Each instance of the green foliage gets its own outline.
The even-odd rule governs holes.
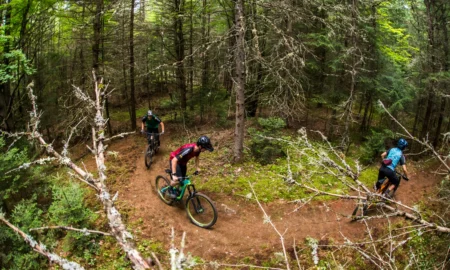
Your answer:
[[[53,200],[51,205],[48,210],[48,217],[51,224],[63,226],[72,226],[78,228],[91,228],[98,216],[90,209],[86,207],[85,200],[85,191],[76,183],[72,182],[64,183],[59,175],[55,175],[54,179],[56,182],[52,189],[52,196]],[[94,258],[86,255],[86,249],[90,253],[94,253],[98,252],[98,243],[94,240],[100,236],[96,235],[86,235],[82,233],[69,231],[63,237],[63,246],[64,250],[73,252],[76,255],[85,259],[90,263],[94,263]],[[63,235],[54,235],[57,239]]]
[[[18,80],[20,75],[23,74],[32,75],[36,70],[31,67],[30,62],[26,57],[24,53],[19,50],[14,50],[7,53],[0,54],[0,83],[5,83],[10,81],[12,82]]]
[[[257,161],[263,165],[271,164],[275,162],[277,158],[284,157],[285,155],[283,148],[283,143],[278,140],[269,138],[270,137],[278,138],[280,131],[278,131],[286,126],[286,125],[283,119],[273,117],[268,119],[260,118],[259,117],[258,122],[263,129],[262,131],[254,129],[249,129],[249,133],[251,136],[250,148],[252,155]]]
[[[273,131],[281,129],[287,126],[284,120],[280,118],[275,117],[271,117],[269,118],[258,118],[258,124],[265,129],[269,131]]]
[[[2,225],[0,228],[0,256],[5,255],[1,260],[3,269],[41,269],[46,268],[46,259],[37,253],[32,251],[28,244],[24,242],[22,238],[18,237],[12,230]],[[28,232],[30,228],[41,227],[43,222],[41,220],[43,211],[38,208],[35,198],[28,200],[24,200],[17,204],[10,217],[10,222],[11,222],[25,232]]]
[[[48,210],[50,220],[53,224],[64,225],[69,225],[83,228],[84,227],[88,227],[96,220],[97,216],[93,211],[86,207],[84,200],[85,191],[80,187],[78,183],[70,182],[65,185],[53,185],[52,192],[53,201]],[[55,180],[61,179],[62,176],[56,175]]]
[[[0,150],[2,153],[0,156],[0,208],[5,200],[9,199],[11,195],[12,195],[20,191],[24,187],[28,185],[29,180],[24,176],[25,172],[21,171],[14,173],[8,173],[12,170],[15,169],[24,164],[29,162],[27,155],[27,147],[21,150],[15,147],[9,149],[6,147],[4,138],[0,136]]]
[[[396,135],[390,130],[387,129],[380,132],[374,131],[376,130],[371,130],[371,135],[366,137],[366,142],[362,145],[361,150],[361,157],[360,159],[362,163],[367,164],[371,163],[379,159],[381,153],[386,152],[386,141],[388,138],[392,138]]]

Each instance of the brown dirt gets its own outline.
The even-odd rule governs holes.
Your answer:
[[[107,149],[120,152],[120,159],[130,164],[130,179],[114,184],[114,188],[119,190],[119,208],[130,210],[127,217],[127,224],[138,224],[142,239],[163,242],[166,249],[170,247],[170,240],[171,228],[175,228],[176,236],[176,245],[180,244],[182,232],[186,232],[186,250],[194,255],[209,260],[225,261],[235,263],[246,257],[261,259],[266,258],[271,254],[281,251],[280,237],[270,225],[264,222],[263,213],[255,203],[251,203],[242,198],[238,198],[225,194],[212,193],[207,195],[214,200],[217,207],[219,216],[217,222],[212,229],[202,229],[190,223],[185,213],[183,205],[168,206],[161,201],[154,190],[154,181],[157,175],[164,174],[164,170],[168,167],[168,157],[171,150],[166,148],[170,135],[164,135],[161,142],[162,146],[150,170],[145,169],[143,153],[144,147],[138,146],[136,142],[145,138],[129,137],[115,142]],[[331,239],[336,243],[343,243],[344,236],[354,241],[367,237],[365,225],[359,222],[351,222],[348,217],[356,205],[353,201],[339,200],[325,202],[314,202],[294,211],[299,205],[280,200],[262,205],[279,232],[283,234],[286,247],[292,247],[293,243],[303,243],[306,237],[312,237],[327,242]],[[408,205],[412,205],[419,200],[439,181],[431,175],[410,166],[413,176],[410,182],[403,181],[396,195],[396,199]],[[374,224],[384,224],[380,221],[368,221]],[[143,222],[136,223],[139,219]]]

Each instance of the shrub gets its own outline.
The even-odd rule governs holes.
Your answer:
[[[280,129],[286,126],[286,124],[283,119],[274,117],[265,119],[260,117],[258,120],[259,125],[263,128],[261,131],[254,129],[249,129],[249,133],[251,137],[250,149],[253,157],[262,165],[273,164],[277,158],[286,156],[283,150],[283,143],[277,140],[270,139],[269,137],[277,137],[280,133],[279,129]]]
[[[375,161],[379,157],[380,153],[386,151],[386,146],[388,145],[387,141],[394,137],[394,133],[390,130],[386,130],[388,129],[378,132],[371,130],[372,134],[365,138],[368,140],[362,145],[361,150],[362,151],[360,161],[365,164],[369,164]]]

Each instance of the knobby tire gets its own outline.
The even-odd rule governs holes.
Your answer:
[[[153,154],[154,150],[153,152],[152,147],[153,146],[149,145],[145,154],[145,165],[147,168],[148,170],[151,166],[153,157]]]
[[[216,222],[218,216],[217,211],[211,199],[205,195],[201,193],[195,193],[193,196],[188,198],[186,202],[186,211],[188,216],[192,223],[202,228],[209,228],[213,226]]]
[[[158,175],[155,181],[155,186],[158,196],[164,203],[168,205],[172,205],[174,201],[169,195],[169,190],[166,188],[170,187],[170,181],[166,178],[164,176]]]

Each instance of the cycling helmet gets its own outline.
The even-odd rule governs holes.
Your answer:
[[[197,146],[201,146],[202,148],[206,149],[211,152],[214,150],[214,149],[209,138],[206,136],[202,136],[198,139],[197,144]]]
[[[397,143],[397,147],[402,150],[406,148],[408,145],[407,141],[405,139],[401,138],[400,138]]]
[[[148,110],[147,114],[148,116],[152,116],[153,115],[151,110]]]

